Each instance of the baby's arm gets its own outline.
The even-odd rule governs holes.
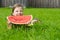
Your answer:
[[[12,23],[11,22],[7,20],[7,28],[10,29],[12,28]]]

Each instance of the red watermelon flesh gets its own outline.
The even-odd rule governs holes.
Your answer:
[[[26,24],[30,23],[32,19],[32,15],[25,15],[21,16],[9,16],[7,17],[8,21],[9,21],[14,24]]]

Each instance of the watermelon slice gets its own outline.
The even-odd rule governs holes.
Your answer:
[[[32,15],[25,15],[21,16],[9,16],[8,15],[7,20],[14,24],[29,24],[32,20]]]

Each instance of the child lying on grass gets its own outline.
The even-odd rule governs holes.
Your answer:
[[[12,9],[12,13],[11,16],[23,16],[23,6],[20,4],[15,4]],[[12,23],[9,21],[7,21],[8,25],[8,29],[11,29],[12,27],[13,23]],[[26,26],[30,25],[28,26],[33,25],[34,22],[37,22],[36,18],[35,20],[33,20],[30,22],[31,23]]]

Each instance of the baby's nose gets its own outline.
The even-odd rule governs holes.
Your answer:
[[[17,12],[20,14],[22,12]]]
[[[22,14],[24,13],[20,12],[16,15],[24,15]]]

